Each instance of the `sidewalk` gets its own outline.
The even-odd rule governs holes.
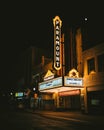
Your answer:
[[[36,110],[34,111],[30,109],[26,110],[26,111],[34,114],[38,114],[43,116],[47,116],[47,118],[50,114],[50,116],[54,116],[63,117],[67,119],[68,118],[73,119],[86,121],[90,122],[94,122],[98,124],[102,124],[101,125],[103,124],[104,126],[104,115],[94,115],[84,114],[79,111],[65,111],[59,112],[61,111],[52,111],[40,110]]]

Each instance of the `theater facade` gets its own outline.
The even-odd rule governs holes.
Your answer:
[[[72,66],[69,70],[67,74],[65,70],[66,63],[65,65],[65,58],[66,56],[64,52],[64,35],[61,34],[61,30],[62,22],[58,16],[57,16],[53,19],[54,29],[54,58],[52,63],[51,68],[49,67],[46,74],[44,76],[42,82],[39,82],[38,85],[39,94],[38,97],[38,105],[40,109],[47,110],[77,110],[81,111],[85,113],[103,113],[104,115],[104,43],[102,43],[91,48],[86,50],[82,51],[82,39],[80,29],[78,31],[76,35],[76,44],[75,48],[70,51],[74,52],[76,51],[76,57],[77,67]],[[67,55],[67,59],[69,59],[70,55]],[[74,53],[70,53],[72,58],[72,54]],[[51,71],[53,66],[53,71]],[[69,47],[68,50],[69,52]],[[72,61],[73,63],[73,58]]]
[[[48,76],[46,77],[47,74],[45,75],[45,81],[40,83],[39,84],[39,90],[41,93],[41,102],[42,106],[40,106],[44,109],[59,110],[81,110],[81,106],[83,105],[81,101],[81,95],[83,88],[83,78],[79,78],[78,76],[78,72],[74,69],[72,69],[69,73],[69,75],[67,76],[62,76],[55,78],[53,78],[53,75],[51,71],[49,75],[49,71],[47,72],[48,74]],[[69,76],[72,75],[73,72],[74,76]],[[46,78],[49,79],[47,81]],[[51,77],[50,79],[48,78]]]

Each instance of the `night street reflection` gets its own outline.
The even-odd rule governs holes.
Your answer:
[[[78,129],[83,130],[84,129],[89,130],[87,129],[91,130],[93,129],[97,130],[101,128],[104,128],[104,116],[98,115],[85,115],[80,112],[75,111],[73,112],[66,111],[62,112],[52,111],[42,111],[36,110],[34,111],[30,109],[20,109],[10,108],[5,102],[1,108],[0,106],[0,129],[3,130],[11,129],[12,130],[48,130],[80,130]]]

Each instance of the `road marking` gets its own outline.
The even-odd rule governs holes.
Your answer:
[[[65,117],[60,117],[51,115],[50,117],[52,117],[60,119],[70,120],[78,122],[81,122],[88,123],[88,121],[82,120],[71,118],[67,117],[69,118]],[[50,115],[50,114],[49,113],[49,115]],[[46,115],[45,114],[45,116],[46,116]]]

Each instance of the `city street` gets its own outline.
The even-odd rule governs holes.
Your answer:
[[[80,130],[78,129],[83,130],[83,129],[90,130],[94,129],[97,130],[101,128],[104,128],[104,116],[97,116],[84,115],[79,112],[61,112],[43,111],[35,111],[35,112],[28,110],[15,110],[1,109],[0,112],[0,129],[3,130],[8,130],[6,129],[15,130]]]

